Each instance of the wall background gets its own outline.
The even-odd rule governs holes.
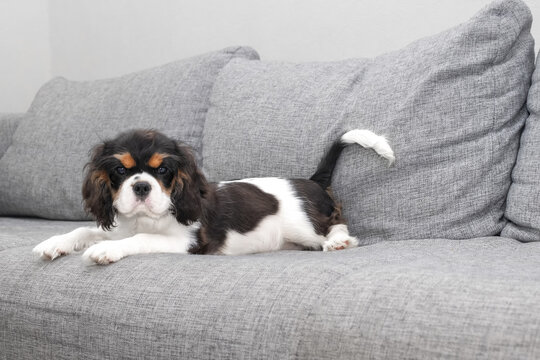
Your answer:
[[[372,57],[401,47],[421,37],[434,34],[465,21],[491,0],[484,0],[305,0],[75,0],[0,0],[0,112],[15,112],[26,111],[39,87],[53,76],[62,76],[75,80],[88,80],[116,76],[186,57],[232,45],[249,45],[255,48],[264,60],[305,61],[335,60],[352,57]],[[540,0],[524,0],[530,7],[534,18],[533,35],[540,44]]]
[[[47,1],[39,0],[0,0],[0,112],[15,112],[26,111],[38,88],[45,82],[51,78],[51,61],[50,32],[48,12],[49,8]]]

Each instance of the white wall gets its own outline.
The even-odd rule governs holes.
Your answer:
[[[49,37],[48,8],[48,2],[41,0],[0,0],[0,112],[12,112],[25,111],[32,100],[38,88],[51,77],[51,57]]]
[[[310,61],[372,56],[399,48],[418,38],[436,33],[466,20],[491,0],[288,0],[99,0],[48,0],[48,6],[51,60],[34,58],[23,66],[42,76],[39,81],[43,83],[43,69],[50,68],[49,76],[61,75],[76,80],[110,77],[153,66],[184,57],[233,45],[251,45],[267,60]],[[36,75],[31,82],[16,59],[2,67],[12,81],[11,87],[0,81],[0,111],[26,109],[39,84]],[[540,0],[526,0],[539,24],[533,24],[533,34],[540,42]],[[12,42],[7,45],[8,52],[27,48],[21,42],[22,30],[14,35],[2,35]],[[8,3],[24,3],[30,12],[42,12],[45,1],[7,0]],[[30,49],[49,46],[47,35],[34,38],[28,45]],[[6,101],[3,94],[13,90],[17,86],[17,101]],[[18,11],[18,16],[28,19],[28,14]],[[20,78],[21,84],[13,81]]]

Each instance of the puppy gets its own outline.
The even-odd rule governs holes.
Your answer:
[[[82,191],[85,209],[95,217],[98,227],[81,227],[69,233],[52,237],[36,246],[32,251],[43,258],[52,260],[60,256],[84,249],[83,257],[88,263],[109,264],[130,255],[148,253],[180,253],[237,255],[297,248],[330,251],[359,245],[357,239],[350,235],[339,208],[330,192],[332,173],[342,150],[349,144],[355,143],[374,150],[392,164],[394,153],[385,139],[367,130],[353,130],[346,133],[331,146],[322,159],[311,179],[255,178],[215,183],[208,183],[196,164],[190,148],[175,141],[156,131],[136,130],[123,133],[117,137],[96,146],[87,165]]]

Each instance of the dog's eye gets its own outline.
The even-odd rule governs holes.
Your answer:
[[[165,167],[160,167],[156,169],[157,173],[162,175],[166,173],[167,173],[168,169]]]
[[[125,175],[126,173],[126,168],[124,167],[120,167],[122,166],[118,167],[115,169],[116,171],[119,175]]]

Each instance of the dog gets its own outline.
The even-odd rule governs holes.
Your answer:
[[[358,240],[349,234],[346,223],[330,190],[332,175],[337,161],[343,149],[350,144],[357,144],[373,150],[392,164],[395,159],[394,153],[385,138],[367,130],[356,129],[346,133],[334,142],[323,157],[311,179],[255,178],[209,183],[196,164],[191,148],[154,130],[134,130],[123,133],[94,147],[90,162],[86,165],[82,191],[85,210],[95,217],[98,227],[80,227],[66,234],[51,237],[36,246],[32,251],[42,258],[51,260],[84,249],[83,258],[89,264],[110,264],[130,255],[151,253],[212,254],[235,255],[274,251],[293,248],[332,251],[358,246]]]

